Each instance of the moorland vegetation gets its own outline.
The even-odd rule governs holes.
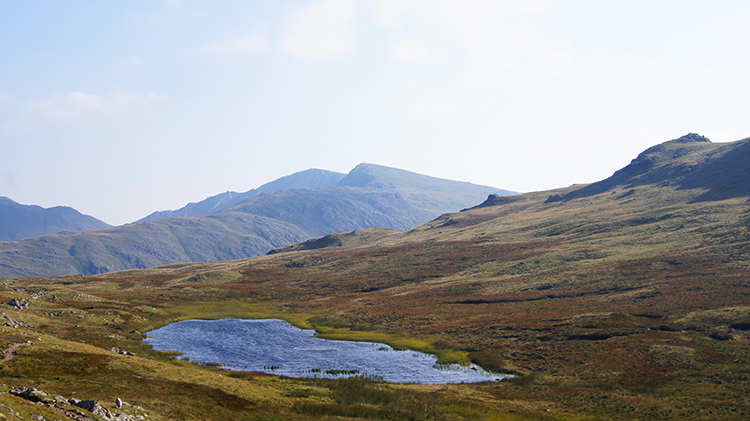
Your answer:
[[[220,263],[187,263],[98,275],[7,280],[0,290],[0,302],[29,305],[0,305],[7,324],[0,333],[3,350],[20,343],[16,357],[0,363],[0,382],[8,387],[33,387],[64,398],[95,399],[115,413],[115,397],[142,408],[152,420],[331,419],[559,420],[750,419],[750,176],[744,164],[750,160],[750,139],[719,145],[691,135],[650,148],[610,178],[594,184],[508,197],[491,197],[479,206],[441,217],[406,232],[380,228],[342,232],[277,250],[266,256]],[[477,363],[489,370],[517,375],[511,381],[453,385],[395,385],[362,376],[339,380],[286,378],[256,373],[226,371],[209,362],[190,362],[152,350],[141,340],[147,331],[179,319],[278,317],[329,338],[377,341],[438,354],[441,362]],[[0,395],[0,404],[25,418],[32,414],[60,420],[63,408],[47,407],[9,393]]]

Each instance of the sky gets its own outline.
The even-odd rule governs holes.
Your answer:
[[[598,181],[611,175],[650,146],[694,132],[720,143],[750,138],[750,1],[590,0],[335,0],[243,1],[216,0],[40,1],[0,1],[0,194],[23,204],[70,207],[114,225],[132,222],[158,210],[175,209],[225,191],[244,192],[285,175],[315,167],[345,173],[364,161],[428,175],[521,192],[538,191]]]

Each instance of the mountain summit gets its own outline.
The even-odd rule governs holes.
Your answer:
[[[339,187],[349,186],[353,187],[395,190],[416,207],[436,216],[445,212],[447,208],[451,211],[461,210],[468,203],[478,203],[477,196],[479,192],[488,192],[493,189],[495,194],[506,196],[517,194],[516,192],[477,185],[467,182],[462,182],[432,177],[399,169],[366,163],[362,163],[357,166],[338,183]]]
[[[672,185],[684,189],[703,189],[704,193],[696,197],[697,201],[726,199],[750,194],[750,138],[730,143],[712,143],[706,137],[693,133],[686,135],[649,148],[632,160],[630,164],[614,173],[611,177],[555,198],[553,200],[567,200],[595,195],[618,187],[627,188],[649,185]]]

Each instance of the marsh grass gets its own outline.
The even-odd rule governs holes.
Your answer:
[[[365,376],[354,376],[345,379],[335,380],[320,379],[308,380],[306,382],[320,388],[324,388],[330,390],[327,395],[333,402],[306,402],[298,403],[294,407],[299,413],[318,418],[323,417],[327,418],[340,417],[388,420],[423,420],[428,419],[439,420],[462,419],[475,420],[492,419],[500,414],[491,409],[466,400],[460,400],[447,394],[436,392],[428,392],[403,388],[394,389],[371,377]]]
[[[346,328],[331,327],[330,325],[317,322],[313,319],[310,324],[318,333],[318,337],[331,340],[341,340],[365,342],[383,343],[389,345],[396,350],[411,350],[436,355],[438,358],[437,364],[456,364],[467,365],[471,363],[467,352],[443,347],[443,343],[438,340],[428,340],[410,337],[405,334],[401,333],[380,332],[372,330],[354,330]]]
[[[501,354],[499,350],[489,349],[485,349],[483,350],[470,352],[469,355],[471,362],[484,368],[485,370],[497,373],[501,373],[514,374],[511,369],[508,368],[508,362]]]

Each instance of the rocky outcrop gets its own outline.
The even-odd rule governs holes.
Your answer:
[[[702,142],[711,143],[711,141],[706,137],[696,133],[688,133],[688,134],[674,140],[674,142],[681,142],[685,143],[690,142]]]
[[[107,350],[121,355],[135,356],[136,354],[133,353],[125,350],[122,350],[116,347],[111,347],[113,348],[107,348]]]
[[[508,196],[503,196],[496,194],[490,194],[486,200],[481,204],[469,209],[482,208],[482,207],[497,206],[508,204],[518,200],[518,197]]]
[[[20,300],[13,298],[7,304],[16,308],[20,310],[27,309],[28,307],[28,301]]]
[[[144,415],[137,415],[135,416],[122,413],[115,414],[111,413],[109,409],[103,407],[95,400],[77,400],[72,398],[67,401],[72,405],[82,408],[106,420],[117,421],[129,421],[144,420]],[[141,407],[135,407],[117,398],[115,402],[117,408],[121,408],[123,405],[131,408],[143,410]]]
[[[20,386],[16,388],[11,387],[9,393],[16,396],[39,404],[55,410],[71,418],[83,421],[93,420],[108,421],[139,421],[147,419],[148,416],[142,407],[129,404],[117,398],[114,402],[118,410],[125,411],[114,414],[95,400],[79,400],[74,398],[66,399],[61,396],[50,397],[50,394],[42,390],[38,390],[32,387],[28,388]],[[81,409],[89,412],[82,412]]]
[[[5,315],[4,318],[6,321],[3,325],[7,327],[18,328],[22,326],[24,322],[19,322],[12,319],[7,315]]]

